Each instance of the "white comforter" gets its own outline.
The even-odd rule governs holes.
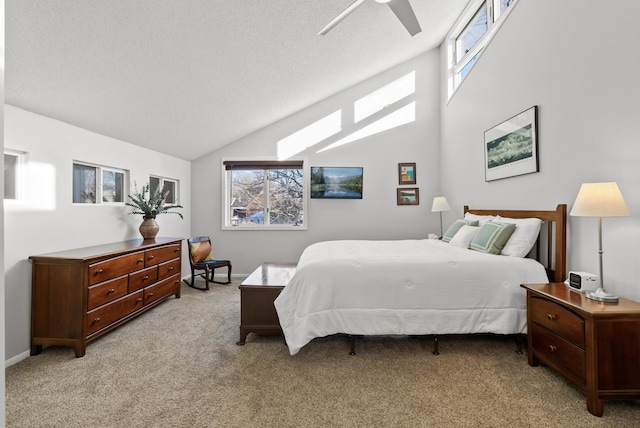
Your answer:
[[[440,240],[419,240],[377,241],[353,240],[319,242],[310,246],[302,254],[293,277],[274,302],[290,353],[294,355],[313,338],[339,333],[366,335],[400,335],[484,333],[513,334],[526,332],[526,294],[519,284],[548,282],[544,267],[535,260],[485,254],[452,246]]]

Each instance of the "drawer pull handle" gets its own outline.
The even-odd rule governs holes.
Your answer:
[[[140,258],[136,261],[139,263],[143,263],[144,261],[144,259],[142,258]]]
[[[98,316],[97,318],[95,318],[93,322],[94,324],[100,322],[101,320],[100,316],[99,318]]]
[[[174,249],[174,252],[179,252],[180,250],[181,249],[178,248]]]
[[[100,274],[103,273],[103,269],[98,269],[97,271],[96,269],[96,274]]]
[[[168,270],[170,271],[173,271],[174,269],[173,265],[171,268],[170,266]]]
[[[154,259],[154,257],[155,256],[151,255],[147,258],[150,260]]]
[[[113,289],[109,289],[107,293],[108,294],[110,294],[115,293],[115,289],[111,288]]]
[[[557,319],[557,316],[552,314],[548,314],[547,317],[548,319],[553,321]]]
[[[151,292],[147,295],[150,297],[151,297],[155,294]]]
[[[146,275],[141,279],[145,280],[149,279],[149,276]]]
[[[553,345],[549,345],[548,348],[551,353],[552,353],[556,352],[557,348],[557,347]]]
[[[136,303],[138,303],[142,302],[143,299],[141,298],[137,298],[136,301]]]

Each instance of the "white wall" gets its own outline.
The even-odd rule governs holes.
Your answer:
[[[640,223],[640,194],[637,190],[640,182],[640,87],[636,79],[640,72],[640,59],[635,54],[640,34],[636,21],[640,13],[640,4],[636,2],[559,1],[545,0],[520,0],[510,15],[448,105],[443,101],[441,133],[442,187],[452,205],[458,207],[465,204],[480,208],[552,209],[559,203],[567,203],[570,210],[582,182],[617,181],[633,216],[624,218],[604,218],[603,237],[605,287],[621,296],[640,301]],[[539,107],[539,148],[540,172],[491,182],[484,182],[483,131],[534,105]],[[597,219],[569,216],[568,269],[598,273]],[[455,219],[456,212],[445,213],[448,223]],[[442,55],[442,71],[444,75],[446,60]]]
[[[5,264],[5,322],[10,327],[6,332],[6,360],[17,359],[27,356],[30,345],[31,285],[31,265],[27,258],[32,255],[140,238],[138,228],[142,220],[141,216],[128,214],[129,208],[122,206],[72,205],[72,162],[76,160],[129,170],[132,187],[135,180],[139,187],[147,183],[150,173],[180,180],[184,220],[175,215],[159,216],[160,236],[187,237],[190,231],[191,173],[189,162],[168,156],[72,126],[10,106],[5,106],[5,148],[27,152],[27,165],[24,203],[13,205],[5,202],[4,220]],[[184,272],[189,268],[185,258]]]
[[[439,216],[430,212],[431,204],[439,186],[439,164],[437,155],[439,142],[439,53],[436,49],[338,94],[197,160],[192,163],[193,203],[192,234],[197,235],[209,235],[213,238],[216,257],[231,259],[235,273],[248,274],[265,261],[297,261],[304,248],[311,243],[331,239],[380,239],[425,238],[428,232],[439,232]],[[276,157],[278,153],[278,141],[338,110],[342,112],[342,132],[299,153],[313,166],[364,166],[363,200],[328,200],[310,199],[305,217],[309,229],[305,231],[267,231],[221,230],[221,159],[248,157]],[[412,122],[321,153],[320,149],[360,129],[361,125],[353,123],[353,102],[413,71],[416,73],[416,92],[405,102],[416,101],[416,121]],[[417,162],[417,186],[420,190],[420,206],[396,206],[396,191],[398,187],[398,163]],[[399,101],[378,114],[377,118],[384,116],[405,104]]]

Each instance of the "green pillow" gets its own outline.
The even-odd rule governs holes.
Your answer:
[[[500,223],[492,221],[488,221],[481,228],[470,244],[469,248],[481,252],[493,254],[500,254],[504,246],[509,238],[515,230],[515,224],[511,223]]]
[[[449,227],[442,237],[442,241],[446,242],[450,242],[457,232],[465,225],[474,226],[478,226],[478,221],[474,220],[458,219]]]

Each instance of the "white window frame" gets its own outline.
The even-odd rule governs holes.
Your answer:
[[[165,201],[166,203],[171,204],[180,204],[180,184],[179,180],[165,177],[157,175],[150,175],[149,181],[150,189],[149,189],[151,193],[151,179],[155,179],[159,180],[159,188],[164,189],[165,183],[173,183],[174,185],[175,193],[174,197],[175,201]]]
[[[513,2],[503,13],[499,13],[499,7],[500,0],[473,0],[467,6],[453,26],[446,38],[447,60],[447,102],[450,101],[466,77],[461,79],[461,72],[477,54],[476,63],[479,61],[482,54],[502,24],[514,8],[518,4],[518,0],[513,0]],[[469,24],[484,3],[487,3],[488,10],[487,12],[488,28],[484,35],[477,41],[475,45],[457,61],[457,39]],[[470,74],[471,70],[469,70],[467,76]]]
[[[12,199],[7,199],[5,194],[3,194],[4,204],[20,204],[24,202],[24,195],[25,179],[26,173],[25,173],[27,161],[27,154],[21,151],[10,149],[4,149],[4,155],[8,155],[16,157],[16,166],[14,178],[14,192],[16,197]],[[7,186],[6,180],[5,180],[3,185]]]
[[[123,206],[127,200],[129,192],[129,172],[128,170],[90,163],[82,161],[78,161],[74,160],[72,164],[72,204],[80,206],[111,206],[115,205],[119,206]],[[74,185],[73,180],[73,166],[76,165],[84,166],[86,167],[95,168],[96,172],[96,202],[93,203],[89,202],[73,202]],[[123,201],[119,202],[107,202],[103,201],[103,171],[110,171],[123,174]]]
[[[220,167],[221,171],[222,194],[223,200],[221,204],[222,213],[221,218],[221,226],[222,230],[248,231],[263,231],[267,230],[282,231],[296,231],[307,230],[308,224],[308,202],[310,182],[309,181],[309,169],[307,159],[303,158],[287,159],[301,161],[303,164],[303,215],[304,217],[302,225],[265,224],[251,224],[233,225],[231,215],[231,171],[227,171],[225,167],[225,161],[253,161],[264,162],[277,161],[280,159],[267,157],[255,158],[235,158],[221,159]],[[269,200],[269,192],[266,190],[264,204],[268,208]],[[265,191],[267,185],[265,180]]]

